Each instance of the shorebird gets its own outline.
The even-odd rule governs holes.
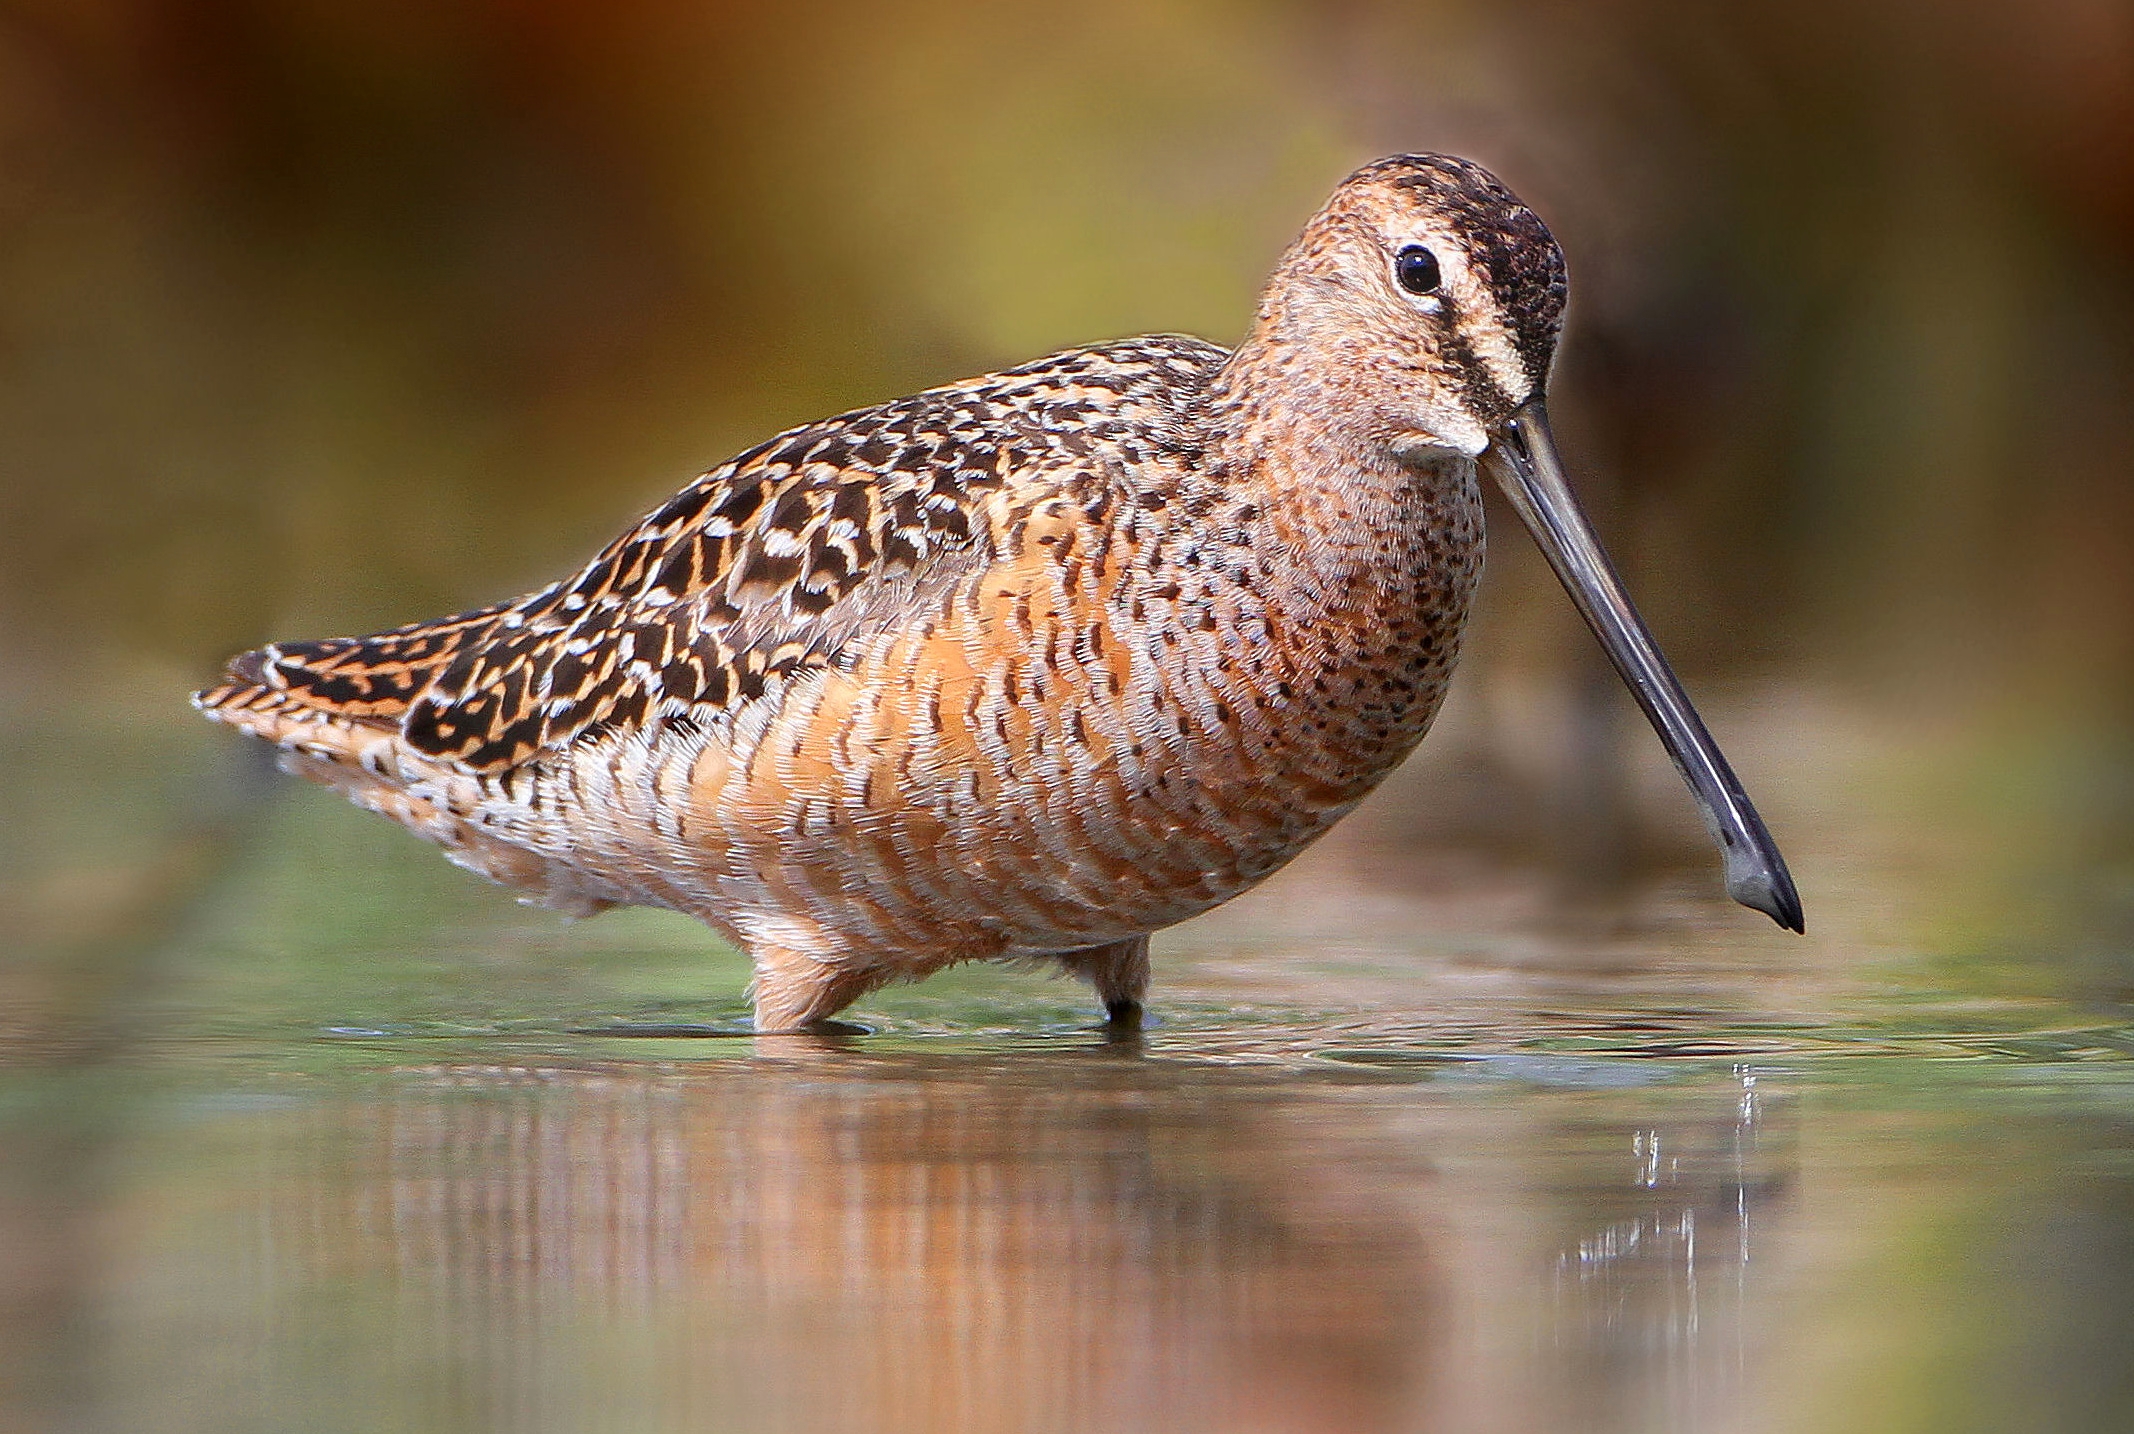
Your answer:
[[[1482,469],[1498,480],[1666,744],[1722,850],[1729,894],[1798,932],[1802,907],[1776,846],[1640,620],[1580,514],[1555,454],[1543,397],[1568,290],[1563,254],[1541,219],[1476,163],[1428,153],[1380,159],[1347,178],[1275,266],[1248,334],[1233,350],[1173,334],[1095,344],[786,431],[700,476],[566,579],[507,603],[371,636],[277,643],[234,658],[199,710],[279,748],[283,765],[436,842],[448,858],[556,910],[585,915],[622,903],[668,907],[702,919],[749,954],[757,1031],[810,1028],[881,984],[976,959],[1047,958],[1093,983],[1113,1022],[1138,1023],[1149,980],[1149,935],[1228,900],[1275,872],[1353,807],[1421,740],[1445,694],[1483,557]]]

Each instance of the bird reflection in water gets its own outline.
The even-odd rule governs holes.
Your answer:
[[[1265,1108],[1272,1082],[1231,1071],[1121,1067],[1099,1050],[1068,1080],[1058,1060],[1013,1064],[800,1051],[760,1062],[667,1067],[445,1067],[399,1074],[372,1101],[321,1108],[279,1159],[335,1160],[346,1180],[296,1179],[260,1208],[264,1248],[287,1252],[304,1267],[269,1271],[270,1301],[322,1280],[391,1284],[390,1353],[332,1397],[386,1402],[417,1427],[476,1412],[514,1427],[603,1428],[619,1409],[717,1411],[722,1427],[816,1429],[1270,1428],[1347,1430],[1395,1427],[1430,1375],[1416,1358],[1435,1298],[1430,1250],[1401,1207],[1342,1177],[1324,1138]]]
[[[1452,1417],[1468,1427],[1532,1428],[1613,1403],[1634,1428],[1662,1383],[1715,1357],[1709,1289],[1747,1269],[1749,1213],[1781,1185],[1755,1106],[1622,1128],[1616,1095],[1598,1125],[1587,1093],[1529,1089],[1508,1102],[1466,1086],[1144,1059],[1135,1050],[933,1055],[786,1043],[754,1060],[412,1068],[266,1125],[266,1170],[231,1242],[259,1252],[239,1341],[262,1366],[229,1388],[330,1401],[421,1428],[474,1418],[511,1427],[590,1429],[688,1417],[760,1429],[1406,1429]]]

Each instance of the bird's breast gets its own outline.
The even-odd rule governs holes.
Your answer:
[[[1479,574],[1483,550],[1481,501],[1471,461],[1451,458],[1429,467],[1346,473],[1320,482],[1298,482],[1259,501],[1264,511],[1248,557],[1215,568],[1199,605],[1174,618],[1175,628],[1206,630],[1206,641],[1180,640],[1191,660],[1162,668],[1160,677],[1175,693],[1205,695],[1198,705],[1238,732],[1231,744],[1194,744],[1197,770],[1211,794],[1248,789],[1263,799],[1284,802],[1321,829],[1362,797],[1419,742],[1444,695]],[[1232,772],[1215,760],[1226,748],[1235,753]],[[1237,620],[1207,623],[1210,612]]]

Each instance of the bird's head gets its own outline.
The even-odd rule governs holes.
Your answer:
[[[1284,257],[1263,299],[1258,332],[1339,376],[1343,411],[1404,456],[1446,450],[1477,457],[1511,414],[1543,393],[1568,294],[1564,257],[1545,224],[1488,171],[1468,160],[1440,155],[1402,155],[1371,163],[1346,179]]]

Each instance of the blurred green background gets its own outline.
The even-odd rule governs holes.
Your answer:
[[[506,921],[580,955],[703,944],[679,925],[567,928],[511,908],[372,819],[258,777],[183,701],[231,653],[270,638],[365,631],[496,599],[555,577],[692,473],[782,426],[1084,341],[1156,329],[1235,339],[1276,252],[1350,166],[1394,150],[1451,149],[1489,162],[1551,221],[1573,261],[1574,309],[1554,392],[1566,449],[1633,587],[1795,860],[1817,945],[1835,969],[1879,950],[1931,950],[1951,983],[2114,1000],[2134,986],[2134,16],[2120,0],[1690,4],[1689,0],[802,4],[11,0],[0,11],[0,796],[0,1011],[21,1031],[109,1030],[154,997],[271,1006],[273,958]],[[1715,864],[1652,744],[1520,532],[1500,512],[1485,606],[1443,728],[1346,847],[1348,868],[1428,884],[1428,852],[1464,853],[1628,909],[1657,881],[1716,900]],[[153,966],[176,928],[214,931],[227,962]],[[249,862],[252,898],[202,913],[223,872]],[[352,992],[387,978],[340,968]]]

